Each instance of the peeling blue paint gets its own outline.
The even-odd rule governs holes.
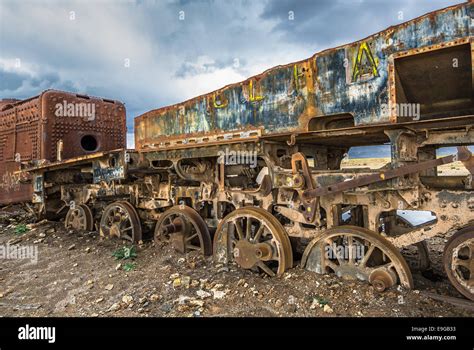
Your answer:
[[[262,127],[267,134],[303,129],[310,117],[342,113],[353,113],[355,125],[363,125],[388,122],[390,117],[381,112],[382,104],[389,104],[388,80],[389,57],[394,53],[455,40],[459,38],[469,37],[473,32],[473,20],[471,16],[474,4],[464,3],[447,9],[432,13],[381,32],[361,41],[330,50],[323,51],[304,61],[289,65],[276,67],[246,81],[228,86],[222,89],[173,106],[151,111],[136,119],[136,137],[137,145],[162,140],[170,136],[191,135],[203,135],[213,132],[223,132]],[[358,77],[354,82],[354,63],[362,45],[366,46],[377,65],[373,75]],[[223,107],[216,108],[214,102],[217,94],[228,103]]]

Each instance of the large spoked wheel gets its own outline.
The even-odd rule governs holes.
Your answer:
[[[212,255],[212,242],[208,227],[197,211],[190,207],[183,205],[178,205],[166,210],[159,218],[156,224],[154,237],[157,244],[164,243],[170,243],[178,252],[185,253],[192,251],[199,251],[204,255]]]
[[[467,298],[474,301],[474,227],[472,226],[460,230],[449,239],[445,247],[444,254],[444,266],[448,277],[453,286],[463,295]]]
[[[118,201],[108,205],[104,210],[100,223],[100,234],[103,236],[117,237],[135,243],[142,241],[142,231],[139,217],[134,207],[129,203],[125,201]]]
[[[86,204],[81,204],[69,209],[66,216],[65,221],[65,228],[82,231],[92,231],[94,225],[93,215],[91,210]]]
[[[227,215],[219,224],[214,239],[214,257],[217,262],[226,263],[234,260],[241,268],[248,269],[261,270],[270,276],[281,275],[288,269],[292,267],[293,261],[292,250],[289,238],[280,222],[270,213],[264,209],[252,207],[238,209]]]
[[[408,265],[396,247],[383,237],[367,229],[354,226],[341,226],[328,230],[310,242],[303,255],[302,266],[311,271],[322,274],[333,273],[345,279],[356,279],[370,282],[378,292],[398,284],[406,288],[413,288],[413,279]]]

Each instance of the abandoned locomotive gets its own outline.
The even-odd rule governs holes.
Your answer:
[[[362,40],[318,53],[306,60],[273,68],[257,76],[175,105],[151,111],[135,119],[136,149],[93,153],[64,161],[56,160],[24,169],[32,176],[33,202],[41,214],[65,215],[66,227],[89,230],[98,229],[103,236],[116,236],[135,243],[152,236],[159,244],[170,243],[181,253],[197,250],[224,263],[233,262],[245,269],[252,269],[275,277],[295,265],[299,253],[302,267],[317,273],[334,273],[341,277],[367,281],[380,291],[398,284],[407,288],[414,287],[411,270],[400,250],[415,244],[421,260],[426,260],[425,241],[437,235],[445,236],[457,231],[447,242],[444,257],[446,272],[454,287],[466,297],[474,300],[474,203],[473,188],[474,160],[468,146],[474,144],[474,103],[472,86],[474,81],[473,3],[465,3],[431,13],[385,30]],[[351,147],[390,144],[391,160],[381,168],[345,168],[340,165]],[[445,176],[438,167],[460,161],[464,172],[453,176]],[[440,156],[439,149],[456,146],[457,154]],[[419,223],[408,218],[430,212],[429,219]]]

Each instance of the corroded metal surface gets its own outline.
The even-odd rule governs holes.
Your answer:
[[[422,263],[426,240],[435,236],[446,237],[454,231],[464,232],[474,225],[474,206],[473,157],[465,146],[474,144],[473,76],[472,4],[465,3],[432,13],[391,28],[355,43],[324,51],[307,60],[269,70],[261,75],[177,105],[149,112],[136,119],[137,150],[120,149],[83,155],[72,159],[32,163],[27,171],[32,180],[34,206],[40,214],[66,215],[64,207],[88,206],[103,235],[123,237],[136,242],[142,236],[168,234],[179,251],[189,251],[186,237],[196,239],[190,250],[209,246],[200,238],[214,235],[213,258],[222,263],[233,261],[243,268],[264,272],[269,275],[280,275],[293,264],[293,251],[304,252],[303,264],[310,270],[365,280],[381,291],[397,284],[412,288],[411,272],[399,250],[416,244]],[[473,291],[465,286],[473,276],[462,268],[468,266],[472,272],[472,237],[464,237],[446,247],[445,260],[449,265],[448,273],[464,271],[463,280],[451,279],[454,287],[470,299]],[[390,144],[391,158],[379,169],[362,166],[346,168],[343,161],[351,147]],[[357,261],[353,256],[326,258],[328,242],[337,249],[357,245],[367,250]],[[415,104],[419,114],[407,116],[400,107],[402,103]],[[457,147],[458,153],[441,157],[436,153],[445,147]],[[401,212],[430,217],[417,223],[402,216]],[[446,164],[463,169],[452,176],[444,174]],[[184,216],[178,208],[188,208]],[[192,229],[191,222],[200,223]]]
[[[212,242],[208,227],[197,211],[190,207],[184,205],[180,205],[171,208],[161,215],[156,224],[154,237],[156,244],[170,243],[179,253],[187,253],[194,250],[199,252],[207,256],[212,254]]]
[[[178,104],[150,111],[135,119],[135,141],[138,149],[160,148],[177,138],[187,143],[187,138],[206,137],[229,132],[261,129],[265,135],[293,131],[304,131],[313,128],[312,118],[318,120],[324,117],[341,121],[341,115],[345,117],[343,125],[366,125],[397,121],[396,104],[402,102],[414,102],[409,99],[420,99],[422,113],[432,112],[427,106],[431,103],[430,96],[420,95],[416,80],[417,76],[404,69],[398,70],[406,81],[406,95],[396,92],[395,59],[399,60],[401,69],[407,56],[440,49],[450,46],[460,48],[459,52],[448,54],[434,70],[433,64],[425,64],[432,58],[424,57],[417,75],[429,74],[440,82],[455,84],[471,72],[459,69],[448,78],[446,72],[453,58],[457,58],[459,67],[469,67],[470,49],[465,50],[463,44],[470,45],[473,4],[465,3],[431,13],[387,29],[362,40],[318,53],[306,60],[276,67],[236,84],[232,84],[215,91]],[[467,97],[467,109],[472,109],[472,96],[443,96],[442,103]],[[463,79],[463,84],[471,83],[470,79]],[[423,66],[432,71],[422,71]],[[456,91],[460,89],[453,88],[447,90]],[[414,90],[410,96],[408,90]]]
[[[14,173],[20,169],[22,163],[35,161],[48,162],[89,154],[93,152],[110,150],[125,147],[126,138],[126,116],[125,107],[121,102],[65,92],[52,90],[47,90],[40,95],[23,101],[13,100],[2,101],[0,105],[0,177],[0,204],[25,201],[31,198],[31,186],[20,184],[21,175]]]

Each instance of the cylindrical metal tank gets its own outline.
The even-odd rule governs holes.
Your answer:
[[[20,163],[36,160],[53,161],[75,157],[101,151],[106,151],[126,147],[126,113],[124,104],[118,101],[54,90],[46,90],[38,96],[20,101],[11,99],[0,101],[0,204],[14,203],[31,200],[31,185],[20,183],[20,175],[14,173],[20,169]]]

